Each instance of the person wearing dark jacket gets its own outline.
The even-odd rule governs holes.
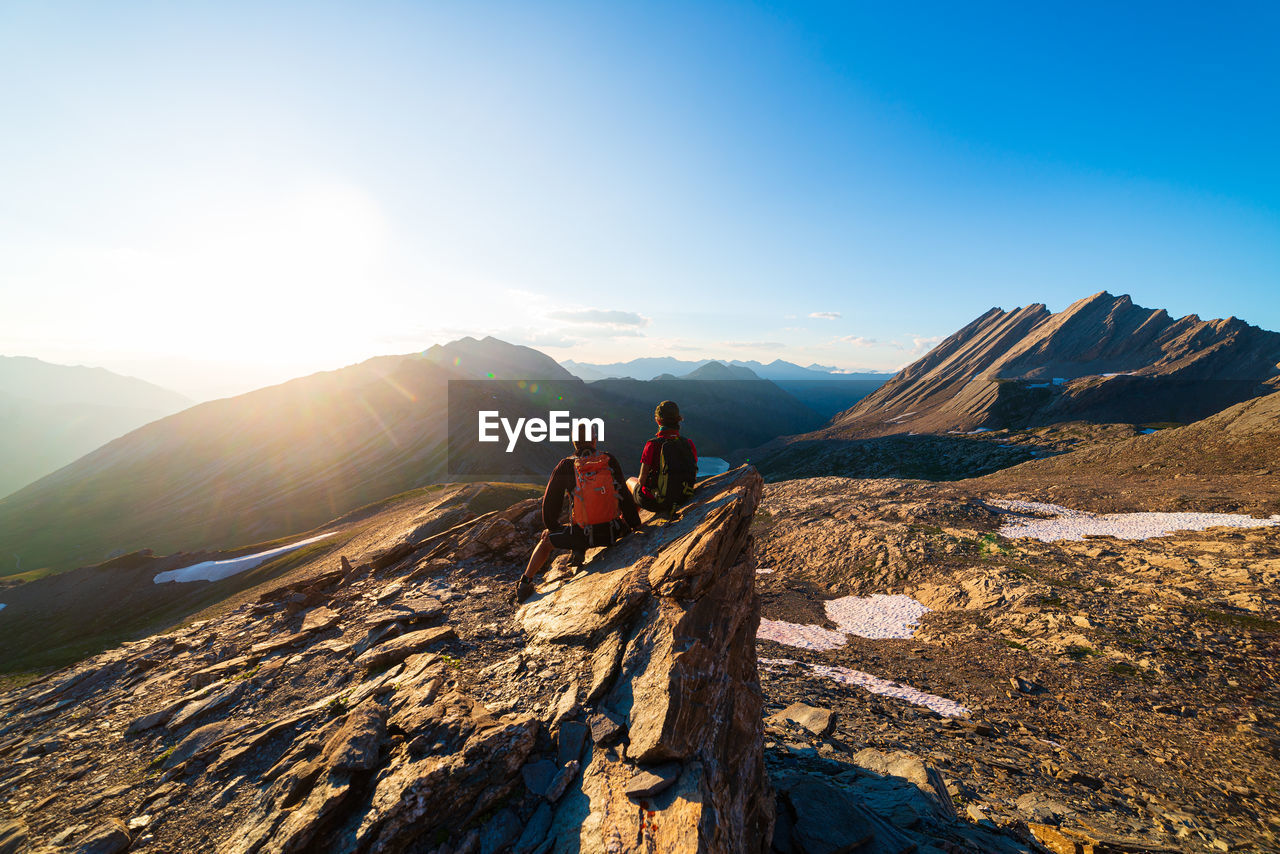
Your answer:
[[[617,497],[619,515],[610,521],[583,526],[573,523],[563,525],[559,522],[566,494],[573,494],[576,486],[575,461],[596,453],[595,441],[574,440],[574,455],[561,460],[550,477],[542,499],[543,532],[517,585],[516,602],[522,602],[534,593],[534,580],[545,568],[554,549],[568,549],[581,556],[589,548],[610,546],[628,532],[641,530],[642,524],[619,462],[612,454],[605,452]]]

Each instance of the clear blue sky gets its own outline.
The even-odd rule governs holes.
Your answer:
[[[1280,330],[1280,5],[1272,3],[836,3],[825,5],[543,3],[0,3],[0,213],[0,353],[114,367],[203,397],[469,334],[492,334],[586,362],[668,354],[895,369],[987,308],[1045,302],[1052,310],[1104,288],[1177,315],[1232,316]]]

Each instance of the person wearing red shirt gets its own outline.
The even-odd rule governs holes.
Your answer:
[[[655,421],[659,427],[657,435],[648,441],[643,449],[639,477],[628,479],[627,484],[636,504],[643,509],[656,513],[668,512],[686,501],[697,474],[697,453],[693,441],[680,435],[680,425],[683,419],[676,402],[666,400],[655,408]],[[667,448],[667,483],[663,483],[663,450]]]

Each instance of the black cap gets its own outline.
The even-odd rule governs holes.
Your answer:
[[[655,410],[655,417],[665,424],[678,424],[682,419],[678,405],[673,401],[667,400],[660,403]]]

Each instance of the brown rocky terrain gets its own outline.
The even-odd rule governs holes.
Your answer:
[[[1105,423],[1191,422],[1280,387],[1280,333],[1263,330],[1235,318],[1203,321],[1193,314],[1176,320],[1163,311],[1136,307],[1127,296],[1115,297],[1105,292],[1077,301],[1062,312],[1051,313],[1041,303],[1007,312],[994,308],[967,325],[818,432],[802,438],[862,438],[903,433],[967,432],[981,428],[1027,427],[1082,420]]]
[[[1280,704],[1274,692],[1280,649],[1280,525],[1173,532],[1140,540],[1094,535],[1048,542],[1017,536],[1007,525],[1040,512],[1006,500],[1059,501],[1079,510],[1279,510],[1253,466],[1274,464],[1277,396],[1248,402],[1205,422],[1122,440],[1109,454],[1084,431],[1079,450],[975,479],[950,483],[817,477],[763,485],[750,467],[703,481],[691,507],[575,567],[558,558],[533,599],[516,609],[509,594],[539,523],[534,499],[447,526],[424,527],[413,497],[383,509],[359,540],[313,559],[169,632],[125,644],[2,695],[0,850],[145,851],[547,851],[1014,852],[1270,851],[1280,844]],[[899,637],[850,635],[832,620],[829,602],[881,594],[909,596],[927,609],[916,628]],[[839,642],[809,647],[756,634],[759,620],[823,631]],[[1228,508],[1210,480],[1257,489]],[[1133,459],[1155,466],[1142,490],[1126,492]]]
[[[1274,689],[1280,657],[1280,527],[1274,524],[1280,501],[1271,472],[1280,451],[1280,394],[1244,403],[1197,424],[1079,450],[960,483],[816,478],[769,484],[755,522],[763,618],[835,630],[825,603],[846,595],[908,594],[930,609],[910,638],[873,639],[851,635],[835,649],[807,649],[762,639],[761,660],[785,662],[761,668],[767,711],[777,713],[798,700],[824,711],[822,732],[772,725],[766,745],[771,769],[799,757],[829,768],[875,760],[868,750],[935,769],[958,812],[978,822],[1029,830],[1053,851],[1273,851],[1280,846],[1280,706]],[[1006,499],[1049,501],[1096,513],[1123,511],[1247,512],[1263,527],[1183,531],[1137,540],[1095,534],[1049,542],[1015,536],[1004,524],[1027,516],[999,508]],[[813,666],[861,671],[960,703],[971,712],[967,719],[946,720],[930,710],[816,677]]]
[[[613,549],[592,554],[582,569],[557,561],[535,597],[517,610],[508,598],[538,521],[536,501],[523,501],[435,534],[422,534],[400,507],[400,529],[297,568],[249,603],[231,602],[174,631],[131,642],[2,695],[3,850],[136,851],[666,851],[837,850],[860,843],[868,851],[1031,851],[1014,833],[972,823],[911,781],[911,768],[845,761],[836,770],[813,758],[780,756],[776,742],[765,751],[764,695],[757,673],[755,634],[759,615],[751,525],[763,485],[752,469],[741,468],[706,481],[679,519],[651,526]],[[905,824],[902,809],[922,810]]]
[[[597,557],[584,572],[563,571],[516,615],[509,597],[539,516],[536,500],[520,502],[443,532],[427,533],[400,511],[398,533],[382,528],[380,541],[347,542],[343,554],[300,569],[257,598],[175,631],[122,646],[4,695],[3,771],[7,833],[36,845],[83,851],[375,851],[626,850],[748,850],[770,836],[774,805],[762,762],[760,701],[753,640],[758,611],[748,548],[748,530],[760,489],[759,476],[744,468],[703,486],[700,502],[676,521]]]

